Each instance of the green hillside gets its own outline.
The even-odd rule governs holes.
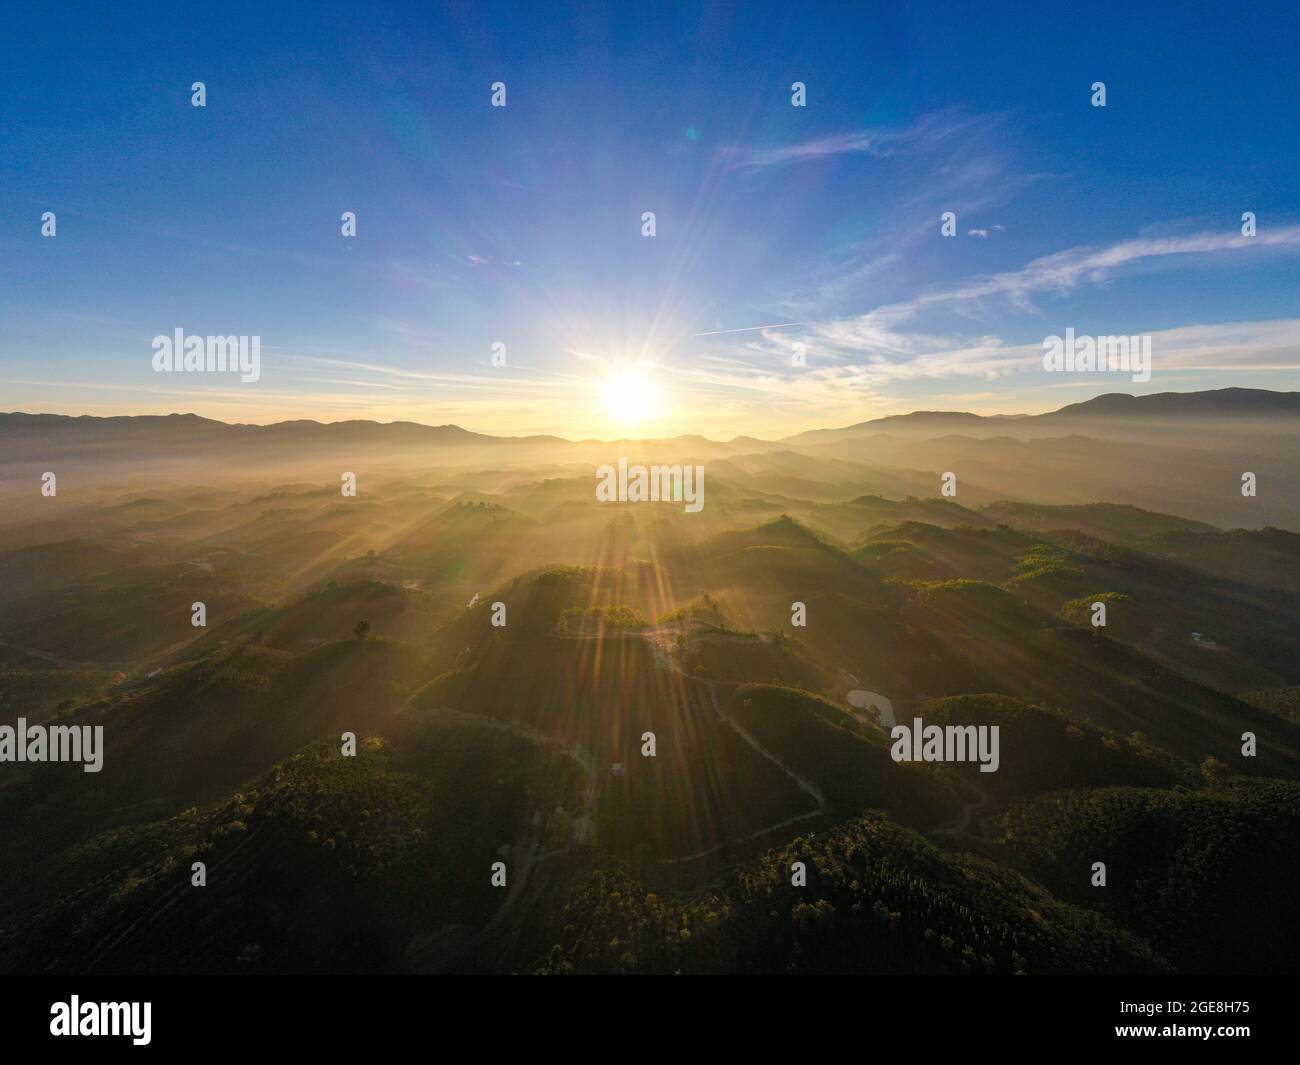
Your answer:
[[[1031,882],[988,861],[943,853],[918,835],[870,812],[827,832],[802,837],[740,868],[702,892],[663,892],[619,870],[600,870],[566,892],[561,906],[535,911],[536,971],[556,973],[654,972],[847,973],[940,973],[1163,972],[1169,965],[1140,941],[1085,910],[1060,903]],[[791,865],[798,860],[807,868],[807,887],[791,887]]]
[[[0,562],[0,719],[104,728],[104,771],[32,762],[6,764],[0,788],[0,970],[14,972],[1020,972],[1289,971],[1286,924],[1271,938],[1233,910],[1243,898],[1277,909],[1295,869],[1294,790],[1300,777],[1300,726],[1292,695],[1300,678],[1300,604],[1286,595],[1289,534],[1220,532],[1129,506],[1003,503],[972,510],[947,499],[885,498],[871,466],[789,453],[740,459],[715,483],[705,520],[674,507],[595,504],[589,474],[568,466],[432,469],[397,477],[361,469],[364,496],[341,501],[336,486],[293,477],[270,488],[180,488],[99,501],[80,517],[18,526]],[[999,728],[999,769],[893,760],[888,709],[897,722]],[[1108,861],[1105,895],[1087,883],[1092,860]],[[190,626],[190,601],[207,602],[208,628]],[[208,887],[190,886],[191,862],[207,863]],[[807,886],[790,885],[791,862],[807,863]],[[491,886],[494,861],[506,862],[508,886]],[[359,737],[357,757],[342,756],[343,733]],[[1096,601],[1108,608],[1104,629],[1090,624]]]
[[[1295,972],[1300,923],[1291,895],[1300,869],[1295,843],[1300,826],[1300,785],[1293,781],[1252,781],[1228,778],[1213,790],[1154,791],[1124,787],[1056,793],[1035,798],[1007,812],[999,828],[1002,854],[1062,898],[1092,908],[1149,941],[1183,970],[1193,972]],[[1092,862],[1106,863],[1107,886],[1091,887]]]

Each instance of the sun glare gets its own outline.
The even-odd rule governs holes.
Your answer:
[[[657,387],[647,376],[644,370],[630,369],[614,372],[602,386],[602,404],[608,415],[615,421],[624,426],[632,426],[655,419],[659,412],[659,395]]]

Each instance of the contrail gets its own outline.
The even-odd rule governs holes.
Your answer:
[[[735,333],[750,331],[816,324],[812,322],[806,321],[804,322],[774,323],[773,324],[712,331],[695,334],[692,336],[699,337]]]

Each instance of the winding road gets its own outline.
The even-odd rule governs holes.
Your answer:
[[[656,628],[608,633],[563,633],[562,637],[576,640],[643,639],[650,645],[656,664],[693,684],[702,686],[707,690],[711,706],[718,717],[758,754],[778,767],[815,803],[815,809],[761,828],[742,837],[726,841],[692,854],[661,860],[660,864],[678,864],[699,859],[720,851],[729,844],[748,841],[823,814],[827,805],[825,796],[814,783],[787,765],[741,725],[722,710],[717,698],[717,688],[724,683],[697,677],[687,672],[676,662],[666,646],[681,630]]]

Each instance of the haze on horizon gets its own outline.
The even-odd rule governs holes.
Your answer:
[[[661,418],[630,419],[610,417],[589,433],[566,431],[525,432],[497,431],[492,428],[437,420],[437,411],[430,410],[425,417],[402,417],[383,409],[364,415],[343,414],[337,417],[323,417],[308,411],[291,412],[282,417],[272,417],[263,412],[248,418],[235,417],[229,410],[217,407],[210,413],[203,413],[198,409],[155,410],[146,406],[136,410],[85,411],[66,409],[27,409],[0,413],[70,417],[198,417],[230,425],[269,426],[299,421],[315,422],[324,425],[361,421],[378,425],[415,424],[431,428],[450,427],[481,435],[501,437],[550,436],[574,442],[583,441],[652,440],[675,436],[697,436],[720,441],[737,437],[746,437],[775,442],[809,431],[848,428],[844,423],[814,423],[787,432],[768,429],[732,432],[703,429],[688,429],[671,433],[662,431]],[[935,410],[907,407],[888,409],[858,418],[858,422],[911,415],[979,413],[983,417],[1015,420],[1053,412],[1068,404],[1064,401],[1047,407],[1013,411]],[[1135,394],[1132,389],[1098,389],[1095,394],[1081,396],[1067,402],[1078,403],[1113,394]]]
[[[229,426],[273,427],[294,423],[310,423],[325,426],[348,423],[361,423],[378,426],[416,425],[432,429],[459,429],[471,434],[508,440],[541,437],[566,442],[628,442],[688,438],[700,438],[719,443],[751,439],[771,443],[799,438],[803,434],[852,430],[855,426],[896,418],[920,417],[929,419],[909,428],[908,433],[948,431],[931,427],[946,423],[950,416],[958,418],[977,412],[902,409],[871,416],[849,425],[816,425],[791,433],[756,432],[731,434],[690,431],[674,434],[657,432],[655,419],[638,420],[610,419],[609,427],[589,434],[567,433],[520,433],[500,432],[451,423],[385,416],[325,418],[300,415],[296,417],[261,420],[232,419],[220,413],[206,416],[190,410],[90,415],[57,410],[0,412],[0,417],[6,415],[46,415],[66,418],[101,417],[202,418]],[[979,435],[986,435],[989,425],[997,426],[1005,422],[1007,432],[1020,431],[1036,417],[1088,405],[1089,401],[1135,394],[1130,390],[1110,391],[1101,391],[1068,404],[1041,410],[985,413],[976,416],[988,419]],[[1190,416],[1199,433],[1219,425],[1222,411]],[[1260,413],[1253,427],[1265,432],[1279,429],[1274,408]],[[1163,398],[1198,397],[1214,402],[1217,397],[1226,397],[1230,392],[1222,391],[1211,393],[1150,393]],[[1241,423],[1224,422],[1221,427],[1241,431]],[[1262,397],[1267,394],[1255,389],[1244,392],[1251,397]],[[881,425],[880,432],[898,431]],[[1272,393],[1280,399],[1285,394]],[[1132,417],[1143,417],[1137,411]]]

